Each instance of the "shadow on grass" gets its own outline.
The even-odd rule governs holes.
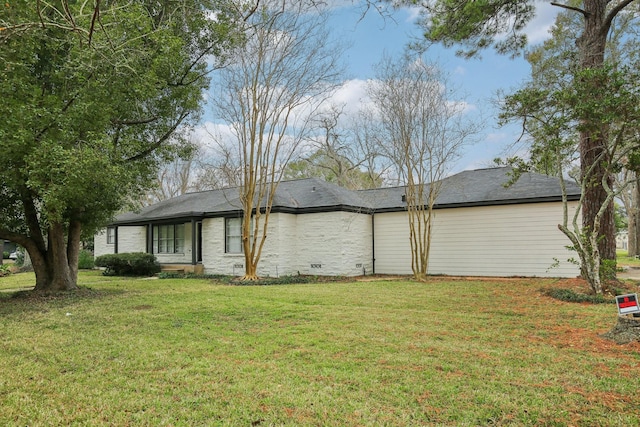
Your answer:
[[[44,307],[67,307],[84,301],[99,300],[108,297],[125,293],[125,290],[102,289],[98,290],[86,287],[79,287],[78,290],[58,292],[26,290],[20,290],[13,292],[4,291],[0,297],[0,306],[4,311],[9,312],[22,311],[20,312],[38,311],[42,311]]]

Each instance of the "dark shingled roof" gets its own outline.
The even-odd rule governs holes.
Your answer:
[[[510,180],[511,168],[502,167],[462,172],[444,179],[440,193],[436,201],[436,208],[527,203],[562,200],[559,179],[534,173],[525,173],[513,185],[505,186]],[[280,182],[271,211],[276,212],[301,213],[337,211],[354,211],[379,212],[403,210],[407,207],[402,201],[402,196],[405,192],[405,187],[398,187],[369,190],[352,191],[316,178]],[[238,187],[225,189],[190,193],[149,206],[136,213],[130,212],[118,216],[113,224],[142,224],[150,222],[188,220],[194,218],[225,216],[238,216],[241,210]],[[579,200],[580,188],[574,183],[570,183],[567,192],[570,200]]]
[[[559,179],[545,175],[534,173],[523,173],[515,183],[508,185],[512,179],[512,168],[506,167],[500,167],[460,172],[442,180],[442,186],[436,200],[435,208],[461,207],[512,204],[517,203],[530,203],[561,200],[561,189]],[[361,190],[364,196],[375,204],[376,212],[398,210],[406,206],[402,201],[406,186],[368,190]],[[569,200],[578,200],[580,196],[580,187],[573,182],[567,182],[567,194]]]
[[[139,224],[164,220],[168,221],[220,216],[237,216],[242,209],[239,197],[239,188],[230,188],[193,193],[188,193],[144,208],[138,212],[129,212],[118,216],[113,224]],[[272,212],[304,213],[333,211],[337,210],[358,211],[371,209],[366,200],[356,192],[340,187],[317,178],[309,178],[291,181],[283,181],[279,184],[273,204]]]

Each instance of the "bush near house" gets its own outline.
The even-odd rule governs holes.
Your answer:
[[[93,269],[95,265],[94,261],[94,257],[92,252],[88,250],[81,250],[79,254],[78,267],[80,269]]]
[[[106,254],[95,258],[95,266],[106,268],[102,274],[109,276],[151,276],[161,271],[160,266],[155,256],[151,254],[143,253],[121,253],[117,254]]]
[[[0,277],[2,277],[7,276],[11,274],[10,266],[6,264],[0,264]]]

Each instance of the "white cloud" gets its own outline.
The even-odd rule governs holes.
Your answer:
[[[555,22],[555,18],[561,9],[546,2],[536,2],[536,15],[529,23],[525,29],[529,44],[538,44],[550,38],[550,30]]]
[[[453,74],[462,76],[466,75],[467,70],[466,68],[461,66],[457,66],[453,71]]]
[[[469,103],[465,101],[453,101],[451,100],[446,102],[450,109],[458,114],[462,114],[463,115],[478,110],[477,105]]]
[[[411,23],[415,23],[420,19],[422,11],[422,8],[416,7],[409,7],[405,9],[407,10],[408,15],[406,19],[406,22]]]
[[[197,144],[205,150],[205,152],[210,150],[221,143],[229,143],[234,140],[234,132],[230,124],[214,123],[210,121],[206,121],[193,129],[191,140]]]
[[[340,106],[344,105],[344,113],[349,116],[354,115],[358,112],[363,104],[368,104],[370,101],[368,97],[366,87],[368,83],[366,80],[356,79],[345,81],[339,89],[334,94],[330,99],[331,104]]]

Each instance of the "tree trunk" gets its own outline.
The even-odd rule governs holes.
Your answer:
[[[79,244],[80,230],[71,230],[68,237],[66,236],[64,224],[54,223],[49,227],[48,234],[48,243],[46,251],[39,251],[35,244],[29,251],[36,276],[36,282],[35,291],[53,292],[74,290],[77,289],[77,264],[79,249]],[[74,267],[70,266],[70,258],[68,254],[70,254]]]
[[[582,178],[588,182],[582,202],[583,226],[584,230],[593,230],[596,226],[596,215],[605,202],[608,196],[601,183],[605,180],[611,189],[613,185],[613,178],[606,168],[606,150],[603,146],[604,140],[599,136],[593,138],[591,134],[584,132],[580,134],[581,168],[583,174]],[[614,204],[611,200],[600,220],[598,249],[603,260],[616,260],[616,254]]]
[[[81,223],[73,219],[70,223],[67,238],[67,261],[70,270],[70,274],[74,284],[77,286],[78,266],[80,248],[81,244],[81,234],[82,228]]]
[[[637,216],[633,213],[628,216],[628,226],[627,230],[628,234],[627,248],[628,256],[631,257],[635,257],[637,254],[637,244],[636,233],[637,225],[636,220]]]
[[[587,180],[587,185],[582,204],[583,222],[583,228],[594,230],[596,215],[607,199],[607,193],[603,187],[601,182],[607,182],[611,188],[613,184],[613,178],[607,170],[607,163],[608,125],[603,123],[597,132],[592,128],[580,132],[581,177]],[[580,54],[580,68],[584,70],[603,67],[604,58],[608,29],[606,19],[606,8],[608,1],[604,0],[584,0],[585,20],[584,32],[577,41]],[[601,219],[599,232],[600,236],[598,246],[602,260],[615,260],[616,256],[614,209],[613,201],[608,205],[604,214]],[[590,117],[584,117],[583,122],[590,123]]]
[[[634,257],[639,255],[640,231],[640,180],[636,180],[631,186],[631,205],[628,216],[628,256]]]

